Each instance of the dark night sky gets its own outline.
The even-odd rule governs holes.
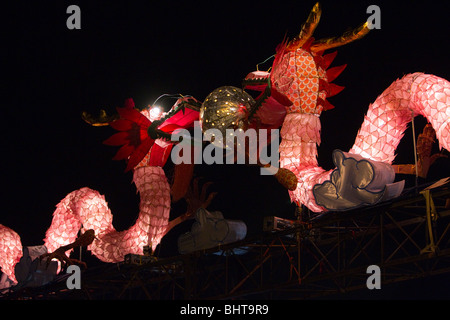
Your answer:
[[[2,8],[2,126],[2,183],[0,223],[10,227],[21,235],[24,246],[41,244],[56,204],[68,193],[81,187],[89,186],[105,195],[113,213],[115,227],[121,231],[131,225],[137,216],[139,199],[131,182],[131,173],[124,174],[125,163],[110,160],[118,149],[101,144],[114,131],[110,128],[92,128],[81,119],[82,110],[95,114],[103,107],[111,114],[128,96],[134,99],[138,107],[146,106],[164,93],[182,93],[203,100],[209,92],[222,85],[239,86],[244,76],[255,69],[257,64],[273,54],[276,46],[285,36],[294,37],[316,1],[277,1],[176,2],[170,1],[15,1]],[[349,150],[368,106],[393,81],[405,74],[420,71],[450,79],[450,66],[448,62],[448,1],[322,1],[323,15],[315,34],[316,38],[340,35],[349,28],[354,28],[367,19],[366,8],[373,3],[381,7],[381,29],[372,31],[363,39],[339,49],[333,66],[348,63],[347,70],[334,82],[347,88],[330,100],[337,108],[322,114],[322,144],[319,149],[319,163],[326,169],[332,169],[331,154],[333,149]],[[260,177],[257,170],[240,166],[198,166],[196,174],[214,182],[214,189],[220,192],[211,206],[224,212],[226,217],[248,219],[270,215],[293,217],[294,209],[285,190],[270,177]],[[81,30],[67,30],[66,25],[66,9],[72,3],[81,7]],[[407,134],[399,149],[398,162],[411,163],[413,159],[411,136]],[[166,99],[161,102],[168,110],[174,101]],[[425,122],[418,119],[419,132]]]

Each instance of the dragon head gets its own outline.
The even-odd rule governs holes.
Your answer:
[[[271,76],[272,85],[291,100],[292,104],[287,110],[288,114],[293,112],[315,114],[320,115],[322,111],[335,108],[325,99],[335,95],[345,88],[332,83],[331,82],[345,69],[346,65],[330,68],[329,67],[338,52],[334,52],[324,55],[324,50],[335,48],[361,38],[367,34],[370,30],[368,22],[366,22],[354,30],[349,31],[338,37],[327,38],[316,40],[312,36],[320,20],[321,12],[320,4],[316,3],[312,9],[306,21],[302,26],[299,35],[289,42],[285,41],[278,46],[271,72]]]

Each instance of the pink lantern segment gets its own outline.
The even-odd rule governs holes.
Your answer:
[[[433,75],[420,73],[405,75],[402,79],[396,81],[379,96],[373,104],[371,104],[356,138],[354,145],[349,152],[359,154],[368,159],[392,163],[395,157],[395,151],[408,124],[414,116],[421,115],[425,117],[435,130],[440,147],[450,150],[450,83],[446,80]]]
[[[118,262],[123,261],[125,255],[130,253],[137,254],[143,254],[143,247],[149,245],[154,250],[163,236],[168,224],[170,209],[170,188],[162,167],[139,167],[134,172],[133,179],[141,198],[139,215],[134,225],[127,230],[118,232],[112,225],[113,218],[104,196],[100,195],[97,191],[87,188],[77,190],[67,195],[58,205],[54,213],[52,223],[46,234],[44,242],[50,253],[63,245],[67,245],[76,239],[79,228],[91,229],[95,231],[96,238],[88,249],[101,260],[105,262]]]
[[[22,256],[22,246],[20,236],[16,232],[9,228],[0,224],[0,263],[1,271],[7,275],[10,280],[16,283],[16,279],[14,273],[14,267],[19,261]]]
[[[371,160],[380,161],[391,164],[395,157],[395,151],[409,122],[417,115],[423,115],[435,129],[440,146],[450,151],[450,82],[437,76],[420,73],[415,73],[407,75],[396,81],[381,94],[369,108],[354,144],[349,153],[356,154]],[[282,140],[280,147],[280,165],[295,173],[299,182],[296,190],[290,192],[291,200],[300,202],[315,212],[327,211],[322,207],[317,205],[313,193],[314,186],[329,180],[332,170],[326,171],[318,166],[316,145],[320,143],[320,122],[318,116],[312,114],[298,113],[290,113],[285,118],[281,132]]]

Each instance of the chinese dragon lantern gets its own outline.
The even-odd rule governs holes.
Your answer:
[[[204,128],[214,125],[248,128],[281,128],[280,161],[280,179],[289,180],[289,192],[291,200],[316,212],[331,210],[343,210],[385,199],[388,190],[401,191],[401,185],[392,187],[394,174],[391,165],[395,157],[395,151],[408,124],[414,116],[423,115],[434,129],[440,147],[450,150],[450,82],[435,75],[420,73],[408,74],[392,83],[369,107],[363,123],[349,152],[335,151],[332,156],[337,168],[326,171],[317,163],[317,147],[320,143],[321,112],[334,108],[327,99],[344,89],[333,82],[346,66],[330,67],[337,52],[324,52],[362,38],[370,29],[367,23],[338,37],[315,40],[313,34],[320,20],[321,8],[316,3],[297,37],[279,45],[270,72],[257,71],[249,73],[243,82],[243,90],[254,90],[261,93],[256,99],[250,98],[244,91],[236,93],[233,99],[247,99],[244,103],[234,102],[214,91],[224,104],[233,102],[231,109],[221,105],[202,103],[190,98],[181,98],[167,114],[154,116],[148,110],[138,111],[130,99],[118,112],[120,118],[108,123],[119,132],[104,142],[109,145],[121,146],[114,159],[127,161],[127,170],[133,170],[133,180],[140,195],[139,214],[135,224],[126,231],[116,231],[112,224],[112,214],[104,197],[95,190],[84,188],[71,192],[58,204],[44,241],[49,253],[76,240],[80,228],[94,230],[95,238],[88,249],[103,262],[121,262],[127,253],[143,254],[143,246],[156,247],[170,227],[169,216],[171,201],[171,190],[163,169],[172,148],[169,136],[179,128],[192,128],[195,120],[200,120]],[[14,267],[22,255],[22,246],[19,235],[8,227],[0,225],[0,264],[2,271],[14,282]]]

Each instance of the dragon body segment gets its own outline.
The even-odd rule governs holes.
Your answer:
[[[143,254],[143,247],[150,244],[154,250],[161,239],[168,224],[170,209],[170,187],[163,170],[159,167],[141,167],[134,170],[133,180],[140,195],[140,208],[139,215],[134,225],[127,230],[121,231],[116,231],[112,223],[113,217],[104,196],[96,191],[89,188],[84,188],[74,191],[66,196],[58,205],[53,215],[53,220],[44,240],[45,245],[51,253],[61,246],[74,241],[81,227],[94,230],[96,237],[88,249],[103,262],[120,262],[127,253]]]
[[[450,151],[450,107],[450,82],[434,75],[419,73],[414,73],[397,80],[380,95],[370,106],[354,143],[349,153],[359,155],[367,159],[392,164],[395,157],[395,151],[408,125],[415,116],[420,115],[424,116],[436,130],[436,135],[440,146]],[[280,146],[280,166],[288,169],[296,175],[298,180],[297,188],[293,191],[289,191],[292,200],[302,204],[316,213],[326,210],[315,202],[314,187],[330,179],[331,170],[327,171],[320,167],[317,162],[317,146],[320,142],[320,120],[318,114],[293,112],[287,114],[282,126],[281,133],[282,140]]]

